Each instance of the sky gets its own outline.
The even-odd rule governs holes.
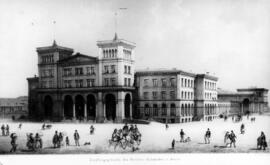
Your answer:
[[[135,69],[155,68],[164,68],[168,69],[175,68],[196,73],[209,73],[218,77],[218,87],[234,91],[238,88],[257,87],[270,88],[270,1],[264,0],[148,0],[141,1],[135,0],[35,0],[0,0],[0,97],[16,97],[28,94],[27,78],[37,74],[37,58],[36,47],[51,46],[55,38],[58,45],[72,48],[77,52],[93,56],[98,56],[96,41],[113,39],[115,31],[118,37],[136,43],[135,54]],[[117,19],[114,16],[117,11]],[[117,20],[117,28],[114,21]],[[118,8],[128,8],[123,10]]]

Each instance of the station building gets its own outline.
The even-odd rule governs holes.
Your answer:
[[[134,48],[136,47],[135,43],[121,39],[116,36],[111,40],[97,42],[98,50],[98,56],[93,56],[77,53],[71,48],[60,46],[54,41],[51,46],[37,48],[38,62],[38,76],[28,78],[28,89],[29,115],[32,119],[41,120],[63,121],[68,120],[80,120],[98,122],[121,122],[135,118],[140,119],[154,120],[171,123],[188,122],[196,120],[210,121],[225,113],[256,112],[265,110],[268,105],[267,98],[268,90],[263,88],[245,89],[239,89],[237,93],[225,93],[217,89],[217,84],[218,78],[207,74],[197,74],[176,69],[146,70],[135,71],[135,59]]]
[[[29,90],[29,114],[33,119],[58,121],[67,120],[92,120],[98,122],[110,121],[121,122],[123,119],[132,117],[132,107],[134,87],[133,85],[134,79],[134,52],[135,44],[125,40],[119,39],[116,34],[113,40],[103,41],[98,41],[97,44],[99,50],[97,57],[76,53],[70,48],[59,46],[54,42],[52,46],[37,48],[38,60],[38,77],[28,78]]]

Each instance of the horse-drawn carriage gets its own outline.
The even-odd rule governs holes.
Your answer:
[[[109,147],[114,146],[114,149],[116,149],[116,147],[120,147],[125,150],[128,147],[132,149],[132,151],[134,151],[138,149],[138,147],[141,143],[141,135],[139,131],[137,130],[133,130],[123,129],[118,130],[118,131],[115,129],[111,139],[109,141]]]

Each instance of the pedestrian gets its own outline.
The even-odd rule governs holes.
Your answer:
[[[53,140],[52,140],[54,148],[56,148],[59,140],[58,132],[56,130],[55,133],[53,137]]]
[[[65,143],[66,141],[66,146],[69,146],[70,145],[68,136],[66,136]]]
[[[245,126],[242,122],[240,129],[240,133],[243,134],[245,133]]]
[[[234,115],[232,115],[232,120],[234,123]]]
[[[60,132],[58,138],[58,140],[57,145],[59,149],[62,145],[63,137],[62,132]]]
[[[180,134],[180,142],[184,142],[184,137],[185,133],[184,133],[183,129],[181,129]]]
[[[17,148],[18,145],[16,141],[17,141],[17,135],[14,133],[13,132],[10,136],[11,140],[11,144],[12,148],[11,148],[10,152],[16,152]]]
[[[79,134],[77,130],[75,130],[74,136],[75,144],[76,146],[80,146],[79,141],[80,137]]]
[[[174,149],[175,143],[175,139],[173,139],[172,142],[171,147],[172,145],[172,149]]]
[[[261,132],[261,133],[260,137],[259,137],[261,141],[259,142],[261,142],[260,147],[261,150],[263,148],[264,151],[267,146],[266,138],[264,132]]]
[[[225,133],[224,139],[224,143],[227,148],[228,144],[230,144],[229,139],[230,141],[229,136],[230,135],[228,131]]]
[[[90,134],[91,136],[94,132],[94,128],[92,124],[90,127]],[[128,131],[128,126],[127,129]],[[124,125],[124,127],[125,127],[125,126]]]
[[[208,128],[205,134],[205,144],[210,144],[210,142],[211,132],[209,128]]]
[[[5,127],[4,123],[1,127],[2,132],[2,136],[5,136]]]
[[[236,142],[236,136],[233,131],[232,129],[231,132],[229,136],[231,143],[230,142],[230,147],[231,147],[233,143],[235,149],[236,146],[235,144]]]
[[[6,134],[4,135],[9,136],[9,125],[7,123],[6,128]]]
[[[42,148],[43,147],[43,143],[41,138],[39,134],[37,133],[36,132],[35,139],[35,148]]]
[[[21,129],[22,125],[22,123],[20,123],[18,128]]]
[[[165,128],[166,126],[166,131],[169,127],[169,126],[166,122]]]

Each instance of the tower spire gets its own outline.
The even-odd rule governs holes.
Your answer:
[[[116,32],[115,31],[115,35],[113,39],[114,41],[119,39],[118,38],[118,37]]]

